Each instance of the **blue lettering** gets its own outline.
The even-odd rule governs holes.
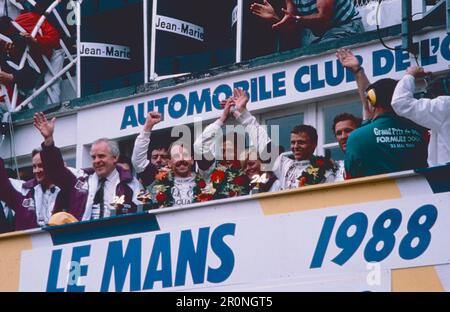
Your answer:
[[[199,231],[197,243],[197,249],[195,249],[191,230],[185,230],[181,232],[180,243],[175,280],[175,286],[181,286],[185,285],[187,266],[189,264],[194,284],[199,284],[204,282],[208,244],[209,232],[209,227],[205,228],[200,228]]]
[[[233,95],[233,92],[230,86],[223,84],[221,85],[220,85],[214,90],[213,97],[213,104],[216,109],[221,110],[222,108],[220,104],[220,96],[221,94],[225,94],[225,98],[227,98]]]
[[[281,72],[275,73],[272,75],[273,85],[273,96],[274,98],[284,96],[286,95],[286,87],[285,83],[286,73],[285,71]]]
[[[434,47],[433,52],[430,48],[430,40],[424,40],[420,42],[420,46],[421,64],[423,66],[425,66],[438,63],[437,62],[437,56],[431,54],[434,54],[438,51],[439,47],[439,38],[433,38],[432,40],[431,38],[431,43]]]
[[[123,130],[130,126],[133,127],[137,127],[138,125],[138,123],[135,110],[133,105],[132,105],[125,107],[124,114],[121,125],[121,128],[119,129]]]
[[[251,102],[255,102],[258,101],[258,80],[256,78],[252,78],[250,82],[251,84],[251,89],[252,91],[250,95],[251,97]]]
[[[295,87],[298,92],[306,92],[310,90],[310,84],[309,82],[307,83],[302,82],[302,80],[303,76],[311,74],[308,66],[301,66],[297,71],[295,75],[294,82]]]
[[[161,115],[162,122],[164,119],[164,106],[167,105],[168,101],[168,98],[166,97],[164,98],[162,98],[155,100],[155,104],[153,104],[157,107],[158,111]]]
[[[213,268],[209,267],[208,270],[207,281],[213,283],[219,283],[224,281],[230,276],[233,271],[235,261],[233,252],[231,248],[224,242],[224,237],[228,235],[235,236],[235,231],[236,225],[231,223],[223,224],[216,228],[211,237],[211,247],[213,251],[221,261],[221,266],[217,268]]]
[[[266,90],[266,78],[265,76],[261,76],[260,78],[259,76],[259,87],[260,85],[259,100],[261,101],[263,100],[270,99],[272,96],[271,92]]]
[[[187,107],[187,101],[185,96],[181,94],[175,94],[171,99],[169,105],[169,116],[174,119],[177,119],[181,117],[186,113]],[[176,103],[180,103],[180,109],[176,111]]]
[[[396,47],[395,48],[395,68],[396,72],[403,71],[407,69],[410,65],[409,57],[409,53],[406,51],[401,49],[401,45]]]
[[[72,253],[72,257],[71,261],[74,262],[80,263],[82,258],[88,257],[90,254],[91,245],[86,245],[82,246],[74,247]],[[84,292],[85,290],[85,286],[83,285],[77,285],[77,283],[73,283],[75,284],[69,284],[67,287],[67,291],[70,292]],[[88,267],[87,265],[82,265],[78,268],[80,268],[79,276],[78,277],[86,276],[87,275]]]
[[[387,49],[381,49],[383,50],[374,51],[373,54],[373,75],[376,76],[385,75],[389,73],[393,67],[394,63],[394,57],[392,53]],[[382,63],[382,60],[384,59],[386,63],[383,67]]]
[[[108,291],[113,270],[114,270],[115,291],[122,292],[129,267],[130,269],[130,291],[140,291],[141,275],[141,238],[135,238],[129,240],[125,255],[123,254],[122,241],[114,241],[109,243],[103,276],[101,286],[101,291],[104,292]]]
[[[155,101],[151,100],[147,102],[147,112],[151,112],[154,111],[154,102]]]
[[[444,39],[441,45],[441,54],[445,60],[450,61],[450,37],[448,34]]]
[[[325,61],[325,71],[326,83],[330,86],[336,86],[340,84],[344,79],[344,68],[340,62],[327,61],[326,63]],[[336,76],[334,76],[333,65],[335,62],[337,71]]]
[[[143,287],[144,290],[153,289],[154,283],[156,281],[161,281],[163,288],[172,287],[172,271],[171,266],[170,233],[162,234],[156,236],[154,242],[150,259]],[[158,266],[160,257],[161,259],[161,270],[157,270]]]
[[[245,80],[244,80],[242,81],[241,81],[234,83],[233,87],[236,88],[240,88],[245,91],[249,94],[251,93],[249,89],[250,87],[249,82]]]
[[[197,113],[200,114],[203,112],[210,112],[212,109],[210,89],[205,89],[203,90],[202,91],[201,98],[200,100],[198,94],[196,91],[190,92],[189,97],[189,103],[187,115],[190,116],[194,114],[194,106]]]
[[[50,265],[46,291],[49,292],[64,292],[64,288],[58,288],[57,286],[59,271],[61,259],[62,251],[62,249],[57,249],[59,250],[54,250],[52,253]]]
[[[318,66],[319,65],[315,64],[311,66],[311,88],[312,90],[324,88],[325,87],[325,83],[324,79],[319,79],[318,74]]]
[[[140,125],[144,125],[145,123],[146,117],[146,113],[144,108],[144,103],[138,103],[138,121]]]

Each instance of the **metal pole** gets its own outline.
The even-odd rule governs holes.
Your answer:
[[[410,52],[412,52],[413,45],[412,42],[412,31],[411,27],[412,21],[412,4],[410,0],[402,0],[402,48]]]
[[[446,0],[446,30],[448,35],[450,35],[450,0]]]
[[[149,73],[148,46],[148,0],[144,0],[143,3],[143,32],[144,36],[143,40],[144,44],[144,83],[147,83],[149,79]]]
[[[156,28],[157,8],[157,0],[153,0],[152,9],[151,31],[151,38],[150,59],[150,80],[154,80],[156,77],[155,57],[156,51]]]
[[[237,31],[236,38],[236,63],[237,63],[241,62],[242,58],[242,39],[243,19],[243,0],[238,0],[237,4],[238,6],[237,18],[237,22],[236,33]]]
[[[77,79],[77,97],[80,98],[81,96],[81,57],[80,53],[81,43],[81,3],[80,1],[76,1],[76,16],[77,38],[77,47],[76,45],[77,53],[77,61],[76,65]]]

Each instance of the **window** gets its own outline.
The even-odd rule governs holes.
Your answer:
[[[271,126],[279,126],[279,136],[278,140],[280,147],[286,151],[290,151],[290,134],[292,129],[297,125],[304,123],[304,112],[299,113],[301,112],[293,114],[288,114],[273,118],[266,119],[266,123],[268,127],[268,133],[274,142],[277,142],[277,139],[272,137],[272,131]]]
[[[144,70],[143,19],[143,4],[142,0],[125,1],[121,0],[103,0],[101,1],[84,1],[81,6],[80,45],[81,95],[86,96],[92,94],[144,83]]]
[[[191,72],[207,71],[211,68],[235,63],[235,51],[236,23],[232,23],[232,13],[237,1],[214,1],[214,17],[210,14],[205,14],[204,9],[210,5],[211,1],[205,0],[186,1],[172,0],[158,1],[156,24],[155,66],[156,74],[160,76]],[[149,1],[149,26],[151,28],[151,12],[152,6]],[[149,41],[149,50],[151,53],[151,41]]]

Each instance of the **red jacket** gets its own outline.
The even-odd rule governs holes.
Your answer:
[[[49,58],[51,57],[53,50],[59,48],[60,35],[57,29],[50,24],[46,19],[41,27],[42,35],[38,33],[36,37],[39,48],[39,52],[48,57]],[[39,20],[42,15],[32,12],[26,12],[28,13],[23,13],[17,16],[15,20],[18,24],[24,28],[30,35]]]

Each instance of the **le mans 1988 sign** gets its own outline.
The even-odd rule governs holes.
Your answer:
[[[271,215],[267,213],[267,205],[262,201],[254,200],[219,205],[222,212],[215,222],[208,224],[187,225],[193,220],[201,220],[207,206],[185,215],[181,212],[174,218],[167,218],[162,215],[157,216],[158,230],[138,234],[71,243],[23,252],[21,262],[21,291],[121,291],[186,290],[213,287],[217,289],[236,289],[272,283],[273,287],[282,282],[293,289],[332,289],[365,291],[390,290],[390,270],[394,269],[447,263],[450,258],[450,250],[444,247],[450,234],[448,200],[448,193],[398,199]],[[368,264],[378,275],[372,284]],[[245,209],[246,218],[236,216],[236,209]],[[334,281],[324,286],[324,280]],[[262,208],[265,214],[256,213]]]

